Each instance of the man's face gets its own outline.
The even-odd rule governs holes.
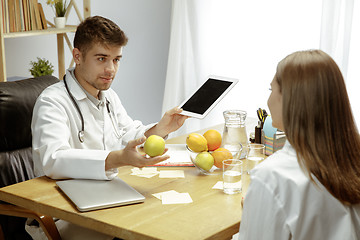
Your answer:
[[[76,64],[75,73],[76,78],[86,91],[87,91],[92,95],[97,98],[99,91],[109,89],[114,78],[118,70],[119,65],[122,54],[122,46],[106,46],[99,44],[95,44],[88,50],[85,56],[76,48],[74,48],[73,53],[74,60]]]

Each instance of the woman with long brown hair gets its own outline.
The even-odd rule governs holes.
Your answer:
[[[272,239],[277,240],[286,239],[327,239],[360,239],[360,136],[353,117],[343,77],[335,61],[328,55],[321,50],[297,51],[283,59],[278,65],[276,73],[271,85],[271,93],[268,102],[274,127],[285,131],[287,138],[284,148],[271,156],[251,172],[251,182],[245,200],[240,230],[239,239]]]

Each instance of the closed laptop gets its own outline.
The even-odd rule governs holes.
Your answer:
[[[96,180],[78,179],[74,179],[58,181],[56,183],[58,186],[76,206],[78,210],[83,212],[88,211],[106,208],[119,206],[144,202],[145,201],[145,197],[129,185],[119,178],[116,178],[112,180]]]

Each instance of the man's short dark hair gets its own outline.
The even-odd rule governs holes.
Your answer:
[[[124,32],[120,28],[119,26],[112,21],[106,18],[99,16],[92,16],[94,17],[89,17],[79,24],[76,31],[74,39],[74,47],[79,49],[82,54],[86,55],[86,52],[95,44],[99,44],[107,46],[126,46],[128,39]]]

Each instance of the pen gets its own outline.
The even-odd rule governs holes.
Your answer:
[[[262,129],[266,118],[268,115],[268,114],[265,109],[263,109],[259,108],[257,111],[257,115],[259,119],[260,123],[260,128]]]
[[[261,127],[262,129],[266,118],[268,115],[265,109],[261,110],[263,111],[262,116]]]
[[[257,115],[259,119],[260,123],[262,120],[262,111],[260,107],[257,111]]]

